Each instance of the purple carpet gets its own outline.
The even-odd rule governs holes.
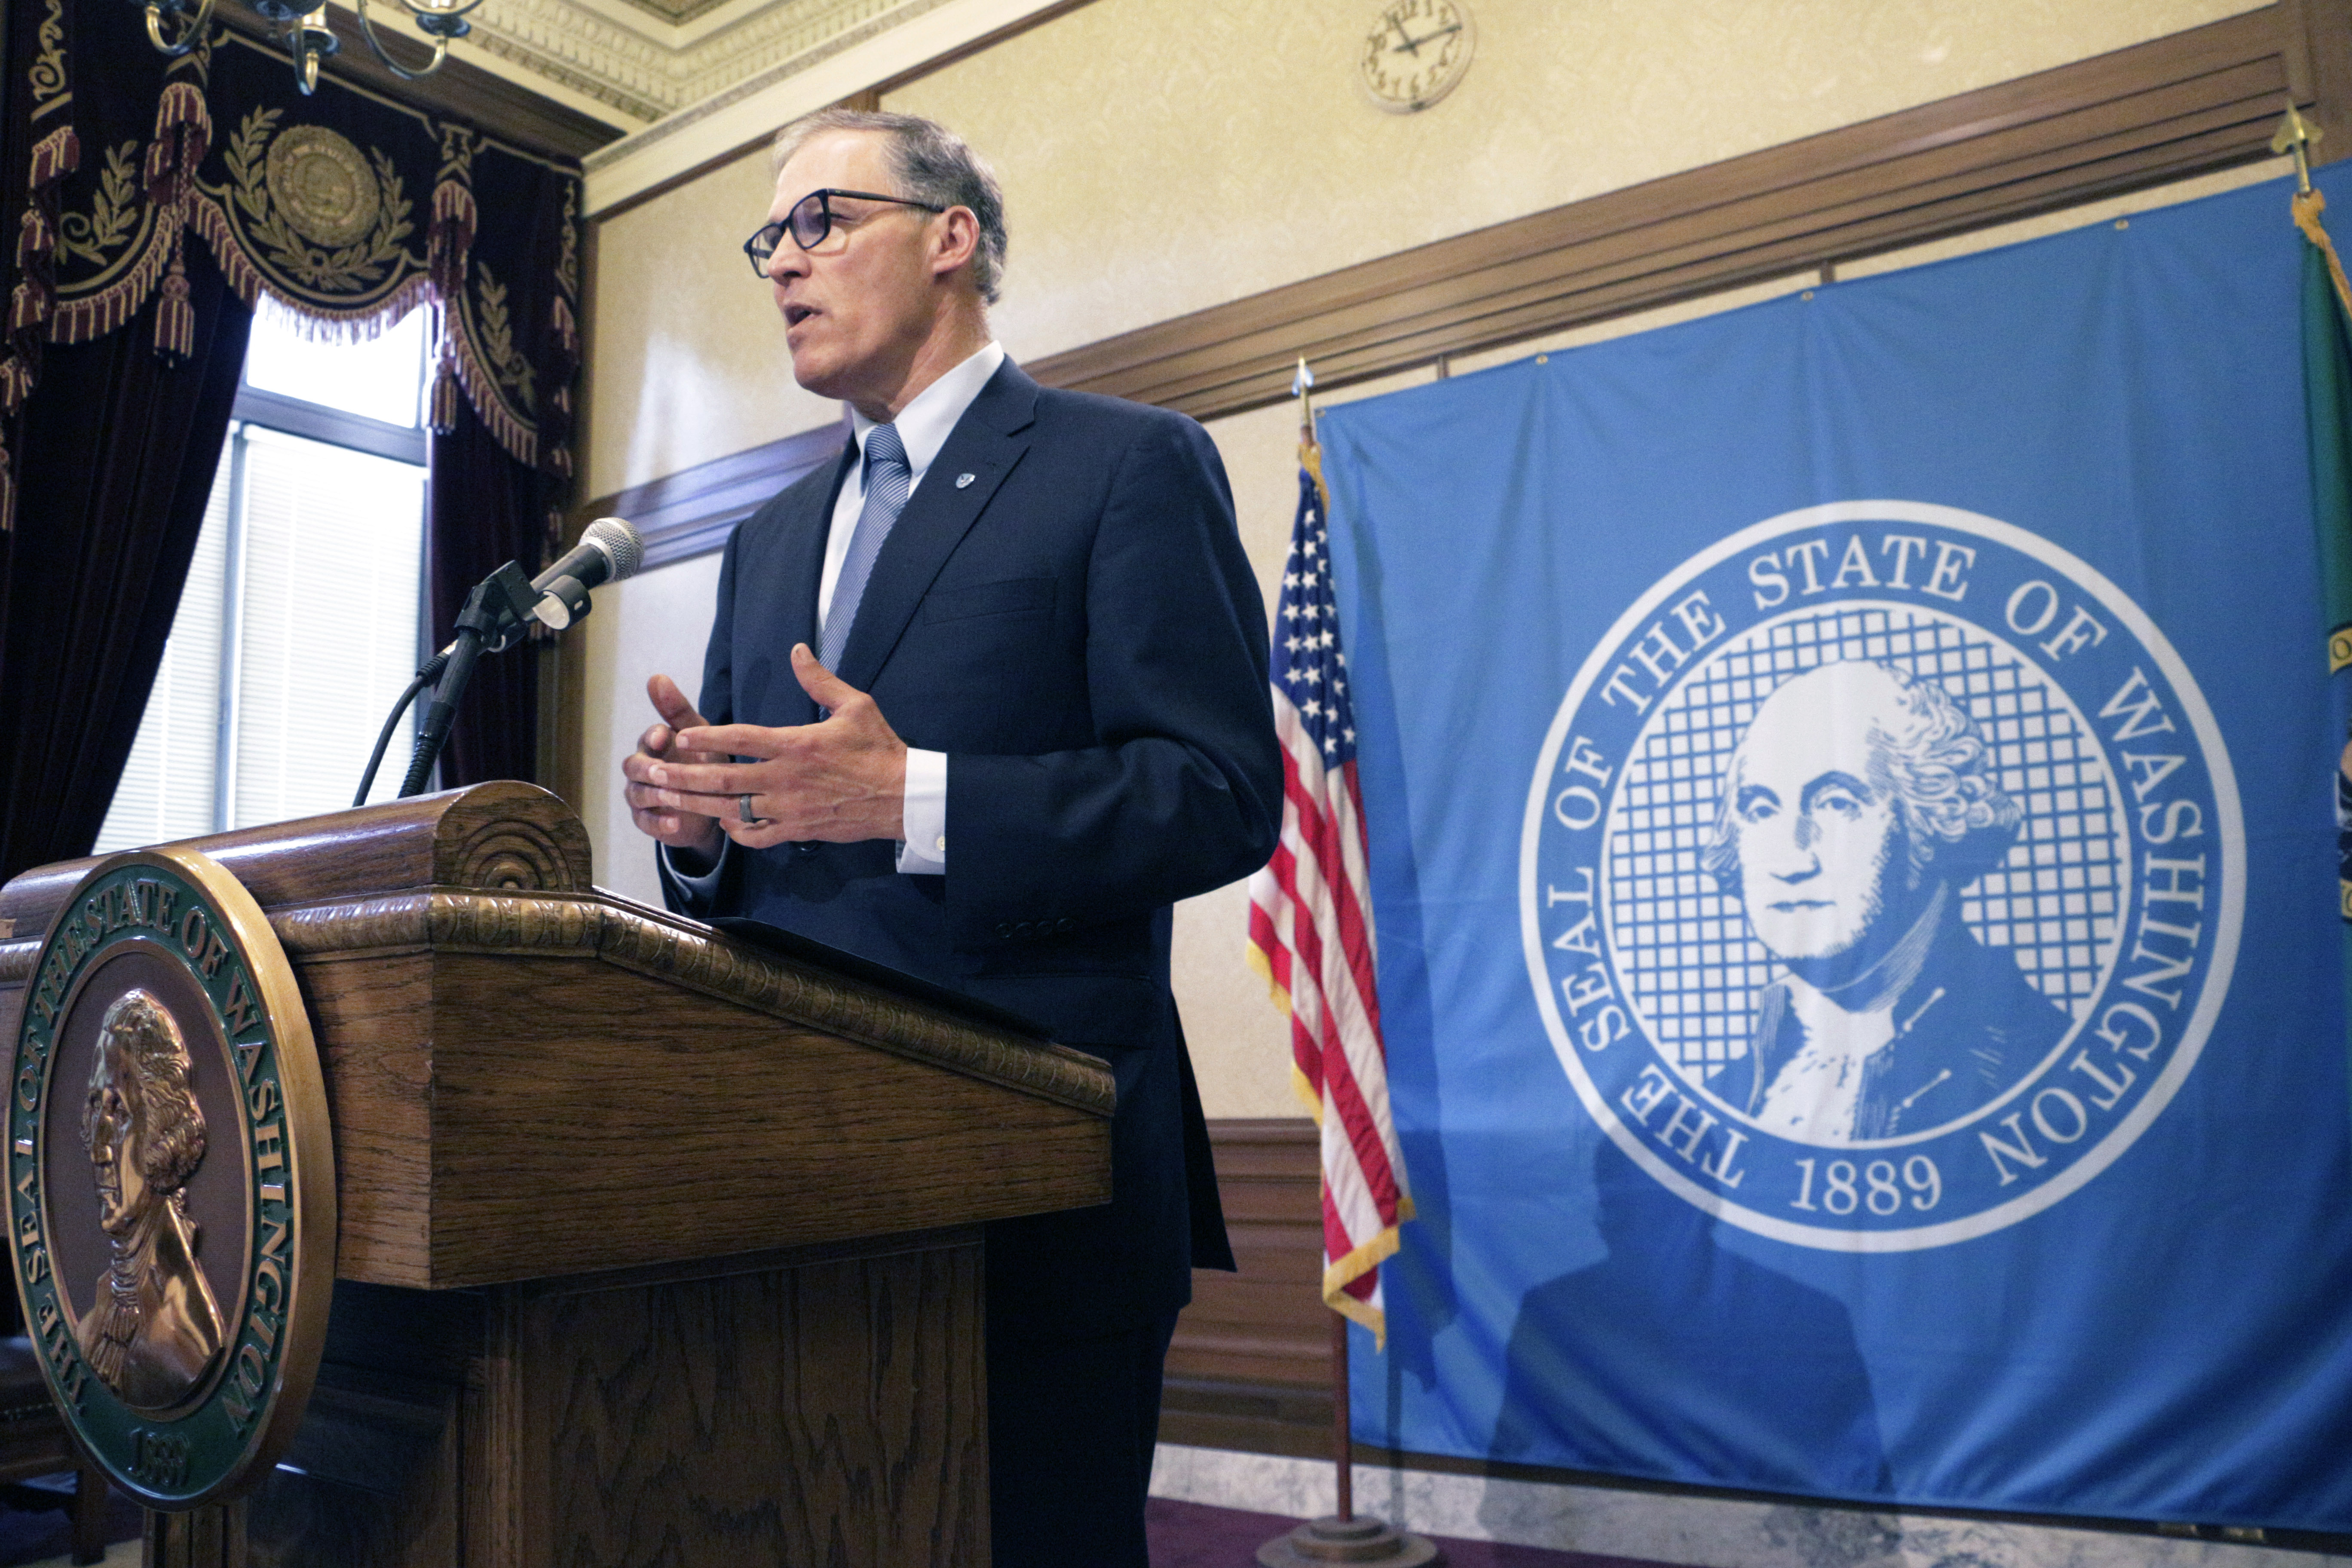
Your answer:
[[[1256,1549],[1297,1525],[1298,1520],[1158,1498],[1148,1500],[1147,1520],[1153,1568],[1256,1568]],[[1448,1568],[1674,1568],[1649,1561],[1433,1536]]]

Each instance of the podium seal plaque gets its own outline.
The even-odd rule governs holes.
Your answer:
[[[8,1240],[19,1300],[54,1400],[90,1458],[150,1508],[178,1510],[227,1497],[267,1474],[300,1421],[322,1351],[333,1276],[336,1215],[331,1134],[315,1045],[292,970],[257,903],[226,868],[196,851],[168,847],[112,856],[90,869],[45,935],[16,1031],[8,1115]]]

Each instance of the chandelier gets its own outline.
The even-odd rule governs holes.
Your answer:
[[[449,43],[472,30],[467,17],[483,0],[398,0],[420,31],[434,39],[431,59],[415,68],[404,68],[386,52],[373,26],[366,0],[354,0],[363,37],[379,61],[398,78],[415,79],[436,71],[446,58]],[[248,8],[278,29],[290,56],[302,93],[314,91],[320,61],[336,53],[341,44],[329,24],[324,2],[307,11],[286,0],[242,0]],[[148,35],[154,47],[167,56],[184,56],[195,47],[210,19],[215,0],[142,0]],[[177,37],[168,36],[176,22]]]

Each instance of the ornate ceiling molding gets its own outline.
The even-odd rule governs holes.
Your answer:
[[[593,216],[646,197],[759,145],[780,125],[798,116],[908,77],[1076,5],[1086,0],[732,0],[680,30],[698,30],[697,41],[677,50],[670,64],[678,106],[584,157],[586,215]],[[497,7],[613,7],[625,0],[499,0]]]
[[[775,0],[748,6],[736,0],[640,0],[598,5],[588,0],[498,0],[476,14],[472,44],[529,75],[541,77],[606,106],[624,130],[637,131],[782,65],[837,49],[845,40],[873,35],[936,5],[940,0]]]
[[[1073,0],[493,0],[473,15],[474,31],[459,52],[481,68],[526,90],[593,117],[623,134],[588,157],[591,213],[743,150],[790,118],[876,87],[1068,6]]]

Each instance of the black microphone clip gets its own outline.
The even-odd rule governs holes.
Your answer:
[[[530,627],[541,591],[525,575],[518,562],[509,561],[487,578],[470,594],[455,624],[459,630],[477,633],[483,652],[500,652],[521,641]]]

